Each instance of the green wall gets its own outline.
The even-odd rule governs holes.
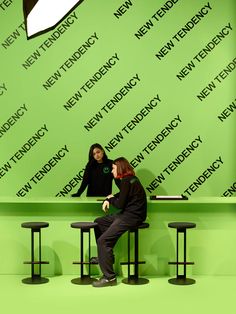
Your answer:
[[[27,41],[24,25],[21,1],[0,0],[0,72],[0,185],[1,195],[25,197],[32,196],[69,196],[80,184],[90,145],[97,141],[104,146],[108,155],[112,159],[123,155],[132,163],[148,194],[184,194],[188,196],[234,196],[236,191],[235,144],[236,100],[235,96],[236,76],[235,32],[236,4],[234,0],[217,1],[199,1],[179,0],[161,1],[121,0],[105,1],[83,0],[55,29]]]

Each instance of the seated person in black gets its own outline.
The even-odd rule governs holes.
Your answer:
[[[79,197],[85,190],[87,187],[87,196],[106,196],[112,192],[112,186],[113,176],[111,172],[112,170],[112,160],[108,159],[108,158],[103,148],[100,144],[96,143],[91,146],[89,150],[89,158],[88,162],[86,166],[81,185],[77,192],[71,195],[74,197]]]
[[[113,267],[113,259],[114,261],[113,249],[117,241],[121,235],[132,227],[135,227],[139,225],[146,219],[147,209],[147,200],[145,191],[139,180],[136,176],[132,167],[125,158],[121,157],[112,162],[112,172],[115,178],[120,179],[120,192],[115,195],[108,195],[102,207],[105,212],[109,209],[109,203],[121,210],[117,213],[97,218],[95,220],[98,224],[95,228],[95,233],[97,244],[99,265],[103,274],[103,277],[97,281],[92,282],[94,287],[103,287],[117,285],[116,276]]]

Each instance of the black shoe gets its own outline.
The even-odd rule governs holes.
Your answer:
[[[93,264],[99,264],[98,257],[91,257],[90,259],[90,263]]]
[[[79,197],[80,195],[76,193],[75,193],[70,196],[72,197]]]
[[[95,281],[92,283],[93,287],[104,287],[113,286],[117,285],[117,281],[116,278],[108,279],[104,277],[100,278],[99,280]]]

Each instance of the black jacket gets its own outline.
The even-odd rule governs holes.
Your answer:
[[[102,163],[99,163],[95,161],[89,162],[86,166],[81,185],[76,194],[79,196],[83,193],[86,188],[87,188],[87,196],[106,196],[110,194],[111,194],[112,189],[112,185],[113,175],[111,172],[112,168],[112,160],[107,159],[107,160]]]
[[[121,210],[121,214],[124,214],[127,218],[140,220],[140,223],[146,219],[147,211],[147,200],[145,191],[139,180],[136,176],[128,176],[120,180],[120,192],[118,193],[108,200],[110,204]]]

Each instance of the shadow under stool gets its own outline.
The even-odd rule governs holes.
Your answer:
[[[97,226],[97,223],[93,222],[75,222],[70,224],[72,228],[80,229],[80,261],[74,261],[73,264],[79,264],[80,266],[80,277],[72,279],[71,282],[75,284],[81,285],[85,285],[90,284],[96,279],[92,278],[91,277],[91,265],[97,264],[98,263],[91,262],[91,234],[90,230]],[[88,238],[87,248],[88,250],[88,258],[89,259],[85,260],[84,245],[84,234],[86,234],[87,232]],[[83,266],[88,265],[88,269],[87,274],[85,274],[85,270]]]
[[[22,279],[22,282],[26,284],[41,284],[46,283],[50,280],[47,278],[41,277],[41,265],[44,264],[49,264],[49,262],[41,260],[41,229],[49,226],[49,223],[45,222],[25,222],[21,224],[21,227],[26,228],[30,228],[31,230],[31,261],[27,261],[23,263],[26,264],[30,264],[31,266],[31,277],[26,278]],[[35,247],[35,235],[38,234],[38,260],[36,260]],[[38,271],[34,270],[37,265]]]
[[[130,229],[129,231],[128,229],[128,251],[127,253],[128,257],[128,261],[126,262],[122,262],[119,264],[124,265],[128,265],[128,276],[122,280],[123,283],[133,285],[139,285],[146,284],[150,281],[148,279],[139,277],[139,264],[145,264],[145,261],[139,261],[139,230],[149,228],[149,224],[144,222],[138,226]],[[131,237],[133,233],[134,241],[134,259],[135,260],[131,261]],[[131,265],[135,265],[134,266],[133,274],[131,274]]]
[[[168,223],[168,227],[173,228],[175,228],[177,232],[176,235],[176,261],[174,262],[169,262],[170,265],[176,265],[176,277],[168,280],[169,283],[177,285],[190,285],[195,283],[196,281],[195,280],[190,278],[186,278],[186,266],[188,265],[192,265],[195,263],[193,262],[187,262],[186,259],[186,249],[187,245],[186,240],[186,230],[191,228],[195,228],[196,224],[195,223],[187,222],[170,222],[172,223]],[[182,233],[183,235],[183,261],[179,261],[179,234]],[[183,265],[183,274],[179,274],[179,265]]]

